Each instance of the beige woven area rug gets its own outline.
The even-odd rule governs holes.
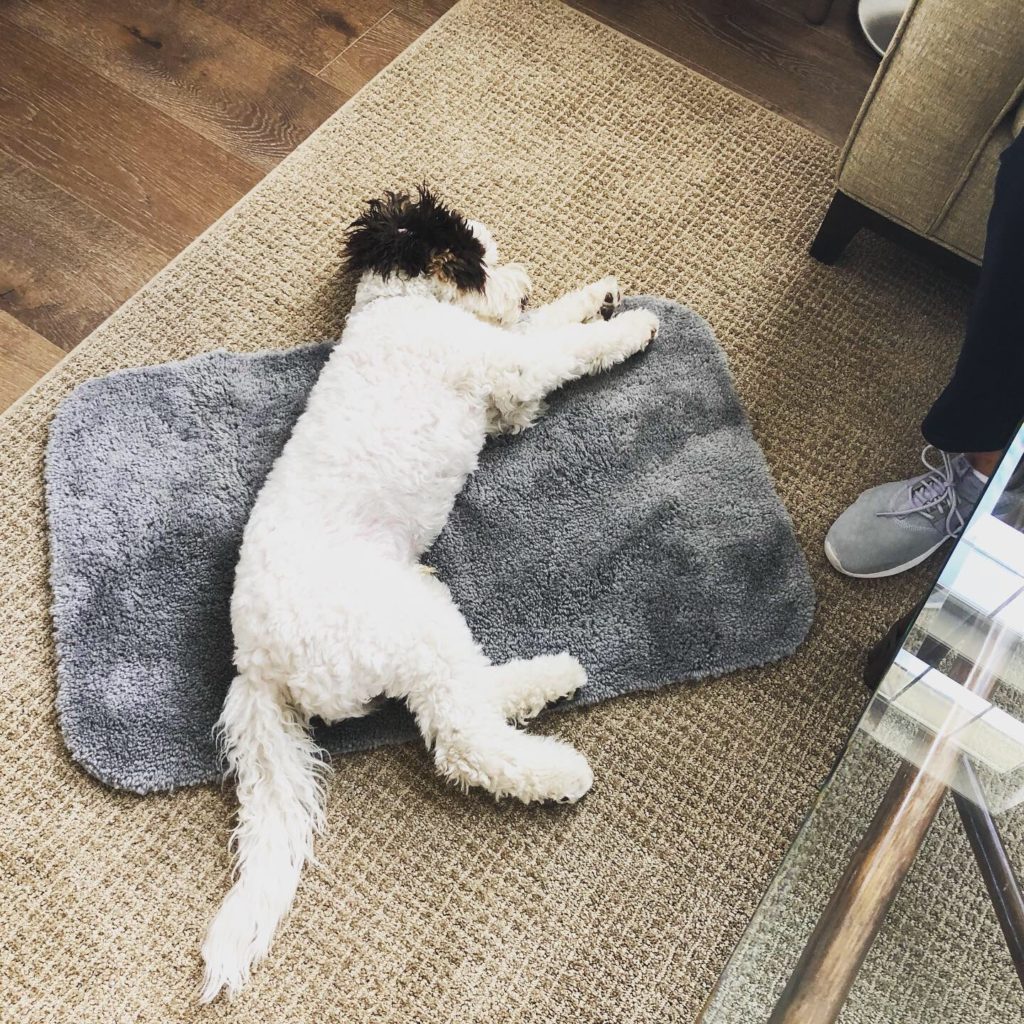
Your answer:
[[[0,421],[0,556],[3,582],[0,843],[0,1019],[21,1024],[199,1021],[302,1022],[690,1021],[695,1017],[861,706],[860,653],[917,594],[924,576],[864,584],[838,579],[820,555],[826,525],[864,485],[914,468],[916,423],[952,366],[966,300],[965,292],[885,243],[864,238],[838,270],[816,265],[805,252],[831,191],[835,150],[807,132],[552,0],[464,0],[75,351]],[[106,790],[71,764],[56,730],[41,466],[47,424],[59,400],[87,377],[220,347],[243,350],[290,346],[338,332],[349,300],[336,283],[341,233],[363,197],[424,178],[494,228],[507,254],[528,262],[544,296],[613,270],[632,291],[662,294],[693,307],[714,326],[811,564],[821,606],[810,639],[793,660],[771,668],[617,701],[538,724],[568,736],[595,765],[596,790],[575,808],[524,809],[446,788],[418,745],[339,761],[330,793],[330,829],[271,957],[239,1000],[200,1011],[193,1004],[203,928],[228,886],[231,797],[211,787],[145,800]],[[939,976],[961,952],[1000,963],[999,937],[977,884],[954,893],[959,910],[933,921],[907,917],[904,941],[919,969]],[[945,1015],[924,1014],[920,997],[898,981],[867,985],[858,1020],[1001,1020],[999,994],[1012,975],[993,967],[980,985],[941,985]]]

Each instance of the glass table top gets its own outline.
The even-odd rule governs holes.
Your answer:
[[[885,1024],[1020,1024],[1024,1019],[1024,906],[1015,875],[1024,868],[1024,437],[1020,430],[932,588],[913,615],[876,690],[705,1007],[703,1024],[829,1024],[833,1021]]]

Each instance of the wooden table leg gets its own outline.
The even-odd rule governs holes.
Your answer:
[[[946,791],[945,785],[909,765],[900,768],[811,936],[769,1020],[769,1024],[834,1024],[860,967],[937,812]]]

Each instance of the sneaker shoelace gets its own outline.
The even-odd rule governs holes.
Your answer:
[[[908,502],[906,507],[875,513],[881,517],[903,517],[917,513],[932,521],[945,507],[945,528],[947,536],[955,539],[963,529],[966,521],[959,509],[959,498],[956,486],[958,477],[949,454],[928,445],[922,450],[921,461],[930,472],[911,481],[908,487]],[[936,452],[940,459],[938,466],[927,459],[929,451]]]

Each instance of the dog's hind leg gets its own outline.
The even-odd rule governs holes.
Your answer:
[[[479,786],[499,797],[512,796],[524,801],[576,801],[588,791],[594,779],[586,759],[569,745],[551,737],[528,734],[509,724],[506,715],[516,675],[522,679],[525,662],[494,668],[474,642],[466,622],[442,582],[416,573],[407,580],[407,586],[391,591],[390,619],[402,623],[401,630],[389,631],[386,646],[393,668],[393,681],[385,688],[389,696],[404,698],[434,756],[439,773],[464,788]],[[543,685],[535,673],[529,698],[520,693],[511,711],[532,710],[544,686],[548,695],[561,696],[583,683],[582,669],[566,657],[555,667],[556,659],[545,659]]]
[[[571,746],[552,737],[529,734],[509,725],[485,674],[491,669],[478,676],[423,679],[407,689],[406,700],[433,751],[438,772],[462,787],[480,786],[498,797],[512,796],[524,802],[553,801],[572,802],[585,795],[594,781],[588,761]]]
[[[536,716],[548,704],[573,695],[586,684],[586,672],[578,660],[567,653],[544,655],[528,659],[517,659],[488,669],[488,685],[495,690],[502,712],[506,718],[518,722],[524,722]]]

